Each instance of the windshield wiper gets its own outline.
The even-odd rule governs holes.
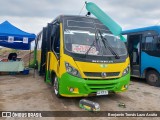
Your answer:
[[[105,48],[108,48],[113,55],[115,55],[116,60],[117,59],[120,59],[120,55],[119,57],[118,53],[115,52],[110,44],[107,39],[103,37],[99,29],[99,33],[103,44],[104,44]],[[107,46],[106,47],[106,45],[107,45]]]
[[[96,46],[94,45],[98,43],[97,42],[99,39],[96,34],[98,33],[96,31],[95,35],[95,39],[91,45],[90,46],[88,50],[86,51],[85,56],[86,58],[86,54],[87,56],[89,52],[93,46]]]

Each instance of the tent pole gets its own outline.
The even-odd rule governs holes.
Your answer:
[[[30,49],[29,58],[29,62],[28,67],[30,67],[30,63],[31,53],[31,47]]]

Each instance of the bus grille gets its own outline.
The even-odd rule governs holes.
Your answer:
[[[85,76],[90,77],[102,77],[102,74],[101,76],[102,72],[84,72]],[[111,77],[116,76],[114,77],[119,76],[120,72],[106,72],[106,77]]]
[[[113,90],[117,83],[111,83],[109,84],[87,84],[90,89],[94,91],[101,90]]]

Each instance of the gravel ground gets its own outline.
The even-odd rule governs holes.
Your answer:
[[[57,98],[51,90],[50,86],[44,83],[43,79],[44,78],[37,75],[33,76],[33,71],[28,75],[0,75],[0,111],[85,111],[80,108],[79,107],[79,100],[83,98]],[[160,111],[160,104],[159,106],[160,98],[160,87],[154,87],[147,84],[145,82],[143,79],[132,78],[132,80],[130,84],[129,89],[127,92],[105,96],[93,97],[85,98],[99,103],[101,111]],[[158,118],[148,118],[141,117],[133,118],[135,117],[128,118],[124,117],[126,118],[120,117],[122,118],[107,117],[107,119],[112,119],[116,120],[123,119],[123,120],[128,119],[135,120],[140,119],[138,120],[145,119],[156,119],[158,120]],[[45,120],[56,119],[69,119],[74,120],[75,118],[70,118],[57,117],[53,118],[41,118]],[[105,117],[93,118],[94,117],[88,118],[85,117],[81,118],[76,117],[77,120],[78,119],[90,119],[88,120],[97,119],[106,119]],[[37,120],[40,118],[24,118],[22,119],[28,120],[33,119]],[[120,103],[124,103],[126,107],[124,108],[119,106]],[[13,119],[18,120],[16,119],[20,120],[23,118],[12,118]],[[6,119],[11,119],[10,117]]]

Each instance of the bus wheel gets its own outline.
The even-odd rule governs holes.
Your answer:
[[[59,90],[59,84],[57,76],[55,76],[54,79],[53,88],[54,92],[57,97],[60,97]]]
[[[148,72],[147,71],[146,79],[148,84],[154,86],[158,86],[156,87],[160,86],[160,74],[157,72],[153,70],[152,70]]]

